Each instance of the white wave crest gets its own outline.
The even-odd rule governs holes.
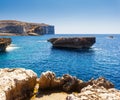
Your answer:
[[[42,41],[36,41],[39,42],[48,42],[44,40]]]
[[[6,49],[7,52],[12,51],[16,49],[19,49],[21,47],[17,47],[15,44],[10,44],[12,45],[9,45]]]

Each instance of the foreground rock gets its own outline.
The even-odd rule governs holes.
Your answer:
[[[91,86],[90,85],[86,87],[81,90],[81,91],[82,92],[77,95],[72,94],[68,96],[67,96],[66,100],[120,100],[120,91],[113,88],[107,89],[103,87],[100,87],[95,85]]]
[[[46,71],[48,72],[43,72],[40,77],[39,82],[39,89],[42,90],[51,90],[56,88],[57,89],[58,88],[59,89],[61,85],[60,83],[60,79],[58,78],[56,78],[55,73],[50,71]]]
[[[59,47],[66,48],[77,48],[81,49],[85,48],[89,48],[94,44],[96,40],[95,37],[78,37],[68,38],[62,37],[64,38],[52,38],[48,40],[48,41],[52,43],[53,47],[57,47],[61,48]]]
[[[39,80],[39,90],[56,90],[54,89],[61,90],[67,92],[80,92],[82,88],[83,89],[84,87],[88,87],[86,86],[91,85],[91,86],[95,85],[99,87],[103,87],[107,89],[112,88],[115,86],[110,82],[108,81],[104,78],[102,78],[102,77],[95,80],[93,79],[87,82],[83,82],[82,80],[78,79],[75,77],[71,76],[67,74],[63,75],[60,79],[59,76],[57,79],[55,73],[48,71],[43,73],[42,73]]]
[[[0,52],[1,52],[5,51],[7,46],[11,44],[12,41],[11,38],[0,38]]]
[[[26,70],[21,68],[11,69],[5,68],[7,69],[0,69],[0,100],[26,100],[27,97],[31,97],[30,96],[33,92],[36,82],[37,75],[32,71],[30,70]]]
[[[39,97],[38,95],[38,99],[31,99],[34,100],[39,100],[39,98],[42,100],[41,98],[44,96],[44,93],[48,93],[46,94],[48,97],[47,96],[45,100],[49,100],[51,98],[49,98],[48,94],[51,95],[53,99],[50,100],[54,100],[56,95],[57,95],[61,94],[60,97],[58,96],[56,100],[57,100],[63,96],[65,97],[66,96],[66,100],[120,100],[120,91],[115,89],[113,84],[102,77],[95,80],[93,79],[89,80],[91,81],[85,82],[83,81],[67,74],[66,74],[61,77],[56,77],[55,73],[51,72],[52,71],[43,72],[40,77],[41,78],[37,79],[37,75],[33,71],[20,68],[12,69],[6,68],[4,69],[0,69],[0,100],[28,100],[33,93],[34,88],[37,86],[37,88],[39,91],[39,93],[37,93],[37,96],[40,92],[41,94]],[[68,95],[66,94],[72,92],[78,92],[80,93],[72,94],[67,96]],[[64,95],[60,92],[64,91],[67,93]],[[52,91],[55,92],[53,95],[52,95]],[[36,79],[38,80],[36,83]],[[34,93],[36,93],[35,90]],[[57,94],[55,94],[55,93],[57,92]],[[42,95],[42,97],[40,96]],[[46,92],[47,91],[49,92]]]
[[[105,79],[106,78],[101,77],[97,79],[96,80],[92,79],[91,80],[87,82],[83,82],[83,81],[78,79],[75,77],[68,75],[69,74],[64,75],[60,78],[58,77],[57,79],[55,73],[48,71],[43,73],[42,73],[39,80],[39,90],[42,92],[41,90],[55,90],[59,91],[59,90],[67,92],[79,92],[78,94],[74,93],[76,94],[71,94],[66,97],[66,100],[120,100],[120,91],[115,89],[113,84]],[[48,98],[49,100],[49,97]]]

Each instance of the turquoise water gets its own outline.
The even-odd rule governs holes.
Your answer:
[[[7,67],[12,68],[21,67],[34,70],[38,75],[39,76],[41,72],[49,70],[55,72],[57,76],[61,76],[66,73],[70,74],[79,78],[85,81],[86,81],[92,78],[92,77],[97,78],[100,76],[106,77],[106,78],[114,83],[116,88],[120,89],[120,35],[112,35],[115,37],[112,39],[108,37],[110,35],[45,35],[43,36],[15,36],[11,37],[13,41],[11,47],[7,48],[7,52],[5,53],[0,53],[0,68],[4,68]],[[59,37],[61,36],[96,36],[96,42],[90,50],[86,50],[70,49],[56,49],[52,48],[52,45],[46,40],[52,37]]]

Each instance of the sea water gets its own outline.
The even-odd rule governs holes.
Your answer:
[[[66,73],[77,77],[85,81],[87,81],[91,79],[92,78],[97,78],[101,76],[105,77],[105,78],[114,83],[116,88],[120,89],[120,35],[113,35],[113,38],[108,37],[110,36],[109,34],[99,35],[94,35],[96,34],[90,35],[65,35],[61,35],[57,34],[59,35],[53,35],[33,36],[12,36],[12,42],[11,46],[7,48],[6,52],[2,53],[0,53],[0,68],[4,68],[8,67],[9,68],[16,68],[23,67],[21,68],[31,69],[37,73],[39,78],[41,72],[42,72],[50,70],[51,71],[55,72],[57,76],[61,76]],[[89,50],[71,49],[62,49],[52,48],[52,44],[48,42],[47,43],[47,39],[54,37],[61,37],[63,36],[67,37],[90,36],[95,36],[96,38],[96,42]]]

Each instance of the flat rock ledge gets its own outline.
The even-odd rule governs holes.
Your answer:
[[[26,70],[22,68],[18,68],[14,69],[4,68],[6,69],[0,69],[0,100],[26,100],[26,98],[31,96],[33,92],[34,88],[36,84],[36,80],[37,76],[36,73],[35,73],[31,70]]]
[[[68,37],[70,38],[64,37],[60,37],[62,38],[52,38],[47,41],[50,42],[51,42],[53,46],[53,47],[62,48],[71,48],[84,49],[88,49],[95,43],[96,39],[95,37]]]
[[[7,46],[11,44],[12,41],[11,38],[0,38],[0,52],[4,52],[6,50]]]

